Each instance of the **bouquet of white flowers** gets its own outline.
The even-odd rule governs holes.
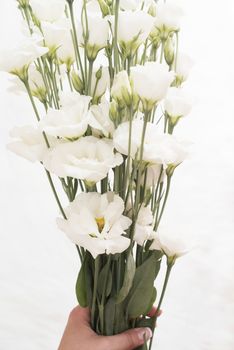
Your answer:
[[[171,270],[177,258],[186,253],[187,249],[178,237],[162,228],[160,224],[167,201],[174,172],[187,156],[188,142],[180,139],[173,134],[176,126],[190,111],[191,103],[184,91],[183,83],[187,78],[192,62],[188,56],[180,54],[178,42],[182,10],[174,4],[162,2],[135,0],[49,0],[16,0],[28,30],[22,42],[12,49],[2,52],[0,58],[0,69],[12,74],[12,89],[27,92],[37,119],[37,124],[14,128],[10,134],[14,139],[7,148],[33,162],[38,161],[44,168],[62,216],[56,220],[58,225],[76,246],[81,263],[76,286],[77,299],[81,306],[90,308],[92,328],[99,334],[113,335],[134,327],[149,327],[154,330]],[[167,267],[162,293],[158,296],[154,283],[164,259]],[[70,204],[65,209],[54,183],[54,176],[57,176]],[[147,315],[157,300],[157,312],[153,318]],[[147,349],[146,339],[141,348]]]

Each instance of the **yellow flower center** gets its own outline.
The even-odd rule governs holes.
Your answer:
[[[101,233],[105,225],[105,221],[104,217],[99,217],[101,218],[95,218],[98,228],[100,234]]]

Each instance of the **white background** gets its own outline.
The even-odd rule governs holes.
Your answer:
[[[178,169],[166,213],[165,220],[187,232],[198,242],[199,247],[190,254],[178,261],[170,282],[166,300],[163,306],[164,313],[159,322],[155,347],[159,350],[234,350],[234,280],[233,276],[234,260],[233,256],[234,244],[234,139],[233,135],[234,121],[234,65],[233,32],[234,5],[232,0],[217,1],[213,0],[185,0],[186,16],[184,20],[180,46],[194,58],[196,65],[190,77],[190,85],[197,102],[190,116],[179,125],[177,133],[192,139],[195,144],[191,158]],[[0,221],[1,227],[0,258],[0,350],[49,350],[56,349],[64,327],[68,313],[75,304],[74,285],[78,268],[78,258],[74,247],[55,226],[55,217],[59,214],[42,169],[37,165],[33,165],[7,152],[4,145],[8,142],[8,130],[15,125],[29,124],[33,114],[25,95],[17,97],[7,92],[7,75],[0,72],[0,116],[1,120],[0,143],[1,168],[0,175]],[[19,16],[13,0],[1,0],[0,9],[0,47],[6,47],[12,40],[17,41]]]

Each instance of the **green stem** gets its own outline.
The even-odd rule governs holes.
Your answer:
[[[72,25],[73,41],[76,54],[77,65],[78,71],[80,67],[80,69],[83,81],[84,83],[85,81],[85,80],[83,68],[80,55],[78,44],[78,41],[76,28],[74,15],[73,8],[73,3],[69,2],[68,7],[69,5],[69,9],[71,20]]]
[[[91,96],[91,89],[92,81],[93,65],[93,60],[89,60],[89,71],[88,76],[87,91],[87,95],[90,96]]]
[[[158,227],[162,218],[162,216],[164,212],[165,207],[167,202],[170,190],[171,180],[171,176],[168,175],[167,178],[167,183],[165,195],[161,211],[159,215],[159,216],[158,220],[156,220],[154,228],[154,230],[157,230]]]
[[[151,350],[153,342],[153,340],[155,329],[157,319],[159,315],[160,309],[162,305],[163,300],[164,298],[168,283],[172,268],[174,264],[174,262],[172,263],[167,263],[167,268],[165,277],[163,287],[159,301],[157,308],[156,314],[153,318],[153,335],[150,341],[150,343],[149,350]]]
[[[118,45],[118,24],[119,12],[119,8],[120,0],[116,0],[115,9],[115,14],[114,35],[114,62],[115,72],[118,73],[119,69]]]
[[[91,320],[92,328],[95,329],[95,320],[96,306],[97,292],[98,280],[100,264],[100,256],[97,256],[96,260],[95,258],[94,276],[93,294],[92,302],[91,313]]]

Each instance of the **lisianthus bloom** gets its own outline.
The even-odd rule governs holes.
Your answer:
[[[153,217],[152,212],[149,206],[145,207],[146,206],[142,206],[139,212],[136,223],[134,235],[134,240],[138,243],[136,244],[143,246],[145,242],[145,241],[154,239],[155,237],[155,233],[153,230]]]
[[[110,78],[109,71],[108,67],[104,67],[103,66],[99,67],[95,67],[92,73],[91,86],[91,94],[93,97],[95,101],[97,101],[104,95],[110,84]]]
[[[27,79],[27,71],[30,64],[35,60],[40,57],[44,55],[48,52],[48,48],[43,47],[39,44],[41,39],[37,36],[27,37],[23,38],[22,42],[15,47],[7,49],[0,53],[0,70],[5,71],[18,76],[22,79]]]
[[[187,147],[188,146],[187,142],[178,140],[175,136],[167,134],[159,134],[158,131],[157,125],[147,122],[144,144],[143,149],[143,161],[150,164],[161,164],[165,169],[169,166],[176,166],[180,164],[186,158],[188,154]],[[114,145],[117,151],[125,155],[128,155],[129,143],[129,132],[130,122],[125,122],[120,124],[114,133],[113,138]],[[132,127],[131,150],[130,155],[133,159],[137,156],[138,158],[142,139],[143,125],[144,122],[141,120],[134,120],[132,123]]]
[[[132,90],[127,72],[124,70],[115,75],[113,83],[111,90],[111,95],[121,107],[126,105],[129,106],[132,102]]]
[[[118,31],[117,35],[119,43],[126,56],[133,54],[140,45],[146,40],[150,33],[153,27],[154,18],[145,12],[143,11],[134,11],[136,12],[128,11],[120,11],[118,21]],[[115,22],[113,17],[112,20],[113,32],[114,30],[114,24]]]
[[[150,250],[161,250],[167,257],[170,262],[173,262],[178,258],[184,255],[190,251],[191,249],[188,244],[185,238],[185,237],[180,236],[182,235],[177,233],[175,235],[174,229],[164,228],[166,227],[160,227],[157,231],[156,236],[153,242],[150,247]]]
[[[31,64],[29,67],[28,72],[28,81],[32,95],[36,97],[43,103],[46,99],[46,89],[44,81],[41,74],[38,70],[35,65]],[[26,92],[25,86],[22,81],[19,80],[17,76],[12,76],[10,80],[11,84],[8,90],[13,93],[18,94],[24,92]]]
[[[71,30],[70,20],[66,18],[63,18],[59,20],[52,23],[43,21],[41,22],[41,26],[40,31],[41,29],[43,34],[45,45],[45,46],[49,48],[50,52],[53,53],[60,47],[62,47],[67,38],[71,38],[70,28]]]
[[[64,0],[30,0],[30,5],[32,9],[34,14],[38,20],[43,21],[53,22],[63,17],[65,9],[66,1]]]
[[[168,67],[162,64],[155,62],[148,62],[144,65],[138,65],[131,68],[131,78],[133,86],[133,91],[141,100],[145,110],[151,110],[155,104],[163,99],[166,95],[169,87],[174,79],[174,73],[170,71]]]
[[[114,123],[111,121],[109,113],[110,113],[109,108],[110,110],[110,103],[106,101],[102,101],[100,104],[96,105],[92,105],[90,109],[90,113],[89,124],[92,128],[95,135],[96,136],[100,135],[101,136],[108,137],[106,138],[111,137],[115,129],[114,127]]]
[[[124,207],[124,202],[120,197],[112,192],[101,194],[94,192],[84,193],[79,194],[66,210],[67,220],[59,219],[57,221],[59,228],[66,233],[69,238],[76,244],[82,247],[90,252],[94,259],[101,254],[112,254],[121,253],[129,247],[130,243],[130,239],[123,236],[131,224],[131,220],[127,217],[123,215]]]
[[[168,117],[170,117],[172,123],[176,123],[178,119],[185,116],[189,114],[192,108],[192,104],[190,99],[187,97],[183,88],[177,88],[173,87],[169,89],[167,96],[164,102],[164,108],[166,112]]]
[[[194,62],[190,56],[184,53],[180,52],[178,55],[177,59],[176,70],[176,78],[179,85],[185,81],[186,81],[192,68],[194,64]]]
[[[161,4],[157,4],[156,11],[155,27],[159,30],[161,38],[162,39],[166,39],[171,32],[178,31],[180,28],[181,17],[183,16],[183,12],[181,8],[177,5],[172,3],[159,3]]]
[[[86,96],[75,92],[71,92],[64,95],[61,101],[61,109],[49,109],[46,116],[40,122],[40,126],[43,131],[50,135],[67,139],[75,139],[85,134],[87,130],[89,121],[89,104],[92,97]]]
[[[160,164],[149,164],[146,169],[144,174],[142,176],[141,182],[142,186],[144,183],[146,186],[146,188],[155,187],[157,186],[158,182],[163,182],[165,177],[165,172],[163,168],[162,170],[162,165]],[[146,175],[146,180],[145,178]]]
[[[44,138],[42,133],[39,129],[29,125],[25,126],[19,127],[14,127],[10,132],[10,136],[15,140],[7,145],[7,147],[9,150],[22,157],[32,162],[41,161],[44,157],[48,149]],[[49,140],[50,146],[54,146],[56,140],[50,137]]]
[[[84,180],[88,183],[92,184],[97,182],[106,177],[109,171],[123,162],[122,156],[118,153],[114,153],[114,149],[112,141],[108,139],[100,139],[93,136],[86,136],[88,137],[83,137],[76,141],[64,143],[60,144],[47,153],[44,158],[43,163],[46,169],[60,177],[64,178],[68,176],[79,179]]]
[[[78,28],[79,42],[82,46],[86,46],[86,50],[87,56],[89,60],[95,60],[97,55],[100,50],[106,47],[108,42],[109,36],[109,25],[107,19],[99,16],[89,12],[87,27],[88,25],[88,33],[86,33],[86,24],[79,23]]]

